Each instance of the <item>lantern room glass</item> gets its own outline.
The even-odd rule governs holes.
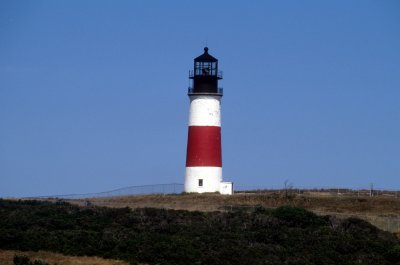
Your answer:
[[[209,76],[207,75],[213,76],[217,76],[217,62],[209,62],[199,61],[195,63],[195,75],[198,76]]]

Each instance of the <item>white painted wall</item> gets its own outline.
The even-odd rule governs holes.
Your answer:
[[[216,126],[221,127],[221,101],[220,96],[210,96],[206,95],[196,96],[191,95],[190,98],[189,122],[189,126]]]
[[[220,184],[222,180],[222,167],[186,167],[186,172],[185,183],[184,188],[185,192],[194,192],[198,193],[211,192],[220,192]],[[203,179],[203,186],[200,188],[198,179]]]

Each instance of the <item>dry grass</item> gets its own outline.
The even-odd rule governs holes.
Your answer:
[[[83,205],[88,201],[94,205],[112,207],[123,207],[140,208],[147,207],[195,211],[223,211],[228,210],[232,207],[248,207],[261,206],[269,208],[273,208],[285,205],[289,205],[297,207],[302,207],[320,214],[326,214],[335,215],[339,217],[347,217],[354,216],[368,221],[382,229],[393,232],[400,231],[400,198],[384,196],[371,197],[365,196],[350,196],[334,194],[315,194],[311,193],[301,194],[293,193],[285,197],[283,193],[273,192],[267,192],[263,193],[241,193],[230,196],[223,196],[216,194],[195,194],[173,195],[152,195],[111,197],[95,198],[88,200],[73,200],[70,202]]]
[[[384,230],[392,232],[400,232],[400,199],[396,193],[390,194],[382,194],[379,196],[369,197],[367,191],[354,192],[350,194],[331,192],[295,191],[291,190],[288,197],[282,189],[281,191],[268,191],[257,193],[238,193],[231,196],[227,196],[216,194],[190,194],[168,195],[159,194],[147,195],[104,197],[85,199],[65,200],[71,203],[85,206],[88,202],[95,206],[142,208],[147,207],[179,210],[200,211],[226,211],[232,208],[237,207],[251,208],[257,206],[272,208],[288,205],[296,207],[301,207],[322,215],[333,215],[340,218],[355,217],[363,219]]]
[[[278,193],[266,193],[252,194],[241,193],[230,196],[223,196],[216,194],[198,194],[176,195],[151,195],[95,198],[88,200],[95,205],[113,207],[126,207],[137,208],[150,207],[196,211],[219,211],[231,205],[238,206],[254,206],[258,205],[266,207],[278,207],[284,205],[291,205],[317,211],[343,213],[361,214],[366,213],[376,215],[392,215],[396,216],[400,215],[400,198],[388,197],[366,197],[332,196],[294,195],[286,197]],[[85,200],[73,200],[70,202],[84,205]]]
[[[27,256],[32,260],[41,260],[48,263],[52,265],[57,263],[59,265],[129,265],[129,263],[124,261],[112,260],[108,259],[104,259],[97,257],[90,257],[84,256],[80,257],[72,256],[66,256],[61,254],[43,251],[34,252],[32,251],[24,252],[20,251],[8,250],[0,250],[0,265],[13,265],[13,259],[15,255],[23,255]]]

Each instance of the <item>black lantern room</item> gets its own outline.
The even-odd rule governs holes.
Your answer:
[[[218,88],[218,80],[222,78],[222,73],[218,71],[218,60],[212,56],[208,52],[208,48],[205,46],[203,54],[194,59],[194,70],[189,72],[189,78],[193,80],[192,85],[189,89],[188,94],[191,95],[215,95],[222,96],[223,92],[222,88]]]

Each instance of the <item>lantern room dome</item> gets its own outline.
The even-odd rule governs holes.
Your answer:
[[[195,62],[216,62],[218,61],[215,57],[211,56],[208,52],[208,47],[206,47],[204,48],[204,52],[203,54],[199,56],[194,59]]]

